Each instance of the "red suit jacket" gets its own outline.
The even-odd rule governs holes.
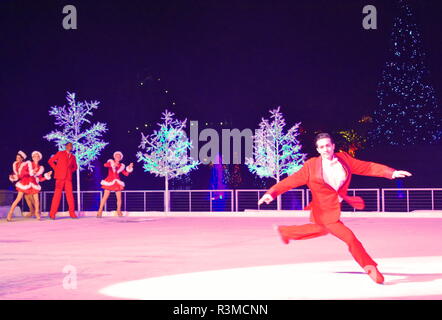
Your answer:
[[[371,162],[362,161],[354,158],[345,152],[337,152],[335,155],[346,171],[346,179],[344,183],[337,191],[325,182],[323,178],[322,167],[322,156],[311,158],[306,161],[300,170],[284,179],[270,188],[267,192],[275,199],[279,195],[293,188],[307,184],[312,193],[312,201],[304,210],[311,210],[310,219],[313,223],[325,225],[339,221],[341,212],[338,194],[353,207],[357,209],[364,209],[364,203],[363,198],[348,196],[347,192],[350,182],[352,174],[380,177],[391,179],[395,170],[384,165]]]
[[[64,151],[59,151],[53,156],[48,160],[49,165],[53,168],[55,173],[54,178],[58,180],[72,180],[72,173],[77,170],[77,164],[75,156],[71,153]]]

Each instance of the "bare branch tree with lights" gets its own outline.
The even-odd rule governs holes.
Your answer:
[[[305,160],[306,154],[300,152],[302,147],[298,139],[300,123],[297,123],[286,132],[283,131],[286,123],[282,113],[280,111],[280,106],[276,109],[270,110],[270,119],[264,119],[263,117],[259,127],[255,132],[254,139],[253,158],[246,158],[246,164],[251,172],[262,178],[273,178],[278,183],[283,175],[291,175],[301,168]],[[281,211],[281,200],[278,196],[277,203],[277,209]]]
[[[93,167],[92,162],[97,159],[101,151],[109,144],[101,139],[102,135],[107,131],[107,127],[106,123],[98,122],[92,124],[88,117],[93,116],[93,111],[98,109],[100,102],[96,101],[87,102],[87,101],[80,102],[76,100],[76,94],[68,92],[66,98],[68,102],[68,106],[54,106],[50,108],[49,114],[55,117],[55,123],[60,129],[55,130],[44,136],[46,140],[55,142],[58,150],[63,150],[64,146],[70,141],[73,145],[73,153],[76,157],[78,166],[77,173],[77,194],[80,195],[80,176],[80,171],[85,170],[93,171]],[[78,210],[80,210],[80,196],[78,196],[77,199]],[[83,127],[90,124],[88,129]]]
[[[192,142],[188,139],[184,130],[186,126],[187,119],[181,121],[173,118],[174,114],[166,110],[162,114],[163,123],[158,123],[159,129],[154,131],[152,135],[142,135],[141,143],[138,147],[142,150],[137,153],[138,162],[142,162],[145,171],[154,174],[165,179],[165,185],[164,208],[165,212],[170,211],[169,180],[188,174],[191,171],[196,169],[200,163],[189,156],[189,152],[192,147]]]

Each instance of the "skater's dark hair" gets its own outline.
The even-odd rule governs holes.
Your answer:
[[[315,145],[317,148],[317,141],[324,138],[329,138],[334,145],[334,141],[331,135],[327,133],[320,133],[316,135],[315,140]]]

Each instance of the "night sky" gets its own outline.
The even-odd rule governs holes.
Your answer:
[[[280,105],[289,126],[301,121],[307,134],[300,139],[310,156],[315,156],[311,138],[315,131],[335,131],[351,128],[361,117],[372,113],[377,104],[376,90],[388,52],[392,25],[396,7],[396,1],[323,0],[271,1],[267,0],[137,1],[34,1],[2,0],[0,4],[1,31],[0,114],[1,189],[11,188],[8,178],[17,151],[21,149],[29,155],[34,149],[44,153],[43,165],[56,150],[53,144],[41,138],[54,129],[53,118],[48,115],[49,106],[66,104],[66,91],[76,92],[79,100],[100,100],[101,104],[93,120],[106,122],[110,129],[104,138],[111,143],[99,157],[102,164],[117,150],[125,154],[124,163],[136,162],[135,154],[140,141],[140,131],[150,134],[165,107],[174,112],[179,119],[199,120],[202,129],[207,121],[210,127],[217,127],[222,121],[225,128],[256,128],[262,117],[269,117],[268,110]],[[442,0],[411,0],[427,57],[426,61],[439,101],[442,93]],[[149,189],[161,186],[162,180],[142,171],[138,164],[135,174],[127,179],[128,189]],[[362,8],[369,3],[378,9],[378,30],[362,29]],[[76,6],[78,13],[78,30],[64,30],[62,8],[68,3]],[[201,172],[192,174],[195,188],[208,188],[207,169],[201,167]],[[428,179],[413,178],[414,184],[441,185],[433,176]],[[381,155],[372,150],[361,156],[367,160],[384,160]],[[95,176],[100,180],[105,173],[100,164]],[[396,169],[420,170],[417,165]],[[398,160],[386,165],[408,165]],[[390,181],[383,186],[396,187]],[[409,159],[419,159],[413,156],[402,156]]]

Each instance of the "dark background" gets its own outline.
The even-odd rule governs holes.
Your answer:
[[[300,138],[305,152],[316,157],[312,141],[315,131],[331,131],[352,128],[361,117],[372,113],[377,104],[376,90],[387,55],[396,1],[323,0],[273,1],[226,0],[138,1],[33,1],[3,0],[0,4],[1,31],[0,112],[0,155],[0,189],[13,188],[7,178],[17,151],[21,149],[30,155],[33,150],[40,150],[44,154],[43,164],[56,150],[54,144],[41,138],[54,129],[53,118],[48,115],[49,106],[66,104],[66,91],[75,91],[80,100],[98,100],[102,102],[93,119],[107,123],[110,129],[103,138],[111,144],[102,152],[94,173],[83,173],[82,189],[97,189],[101,178],[106,175],[101,166],[118,149],[125,154],[124,163],[134,162],[142,131],[150,134],[165,108],[173,111],[179,119],[198,120],[202,130],[206,123],[213,128],[256,128],[262,117],[269,117],[268,110],[280,105],[289,127],[300,121],[305,132]],[[358,158],[384,163],[395,168],[411,171],[415,176],[402,182],[355,176],[352,187],[441,187],[439,168],[442,158],[441,145],[435,146],[382,147],[368,148],[355,154]],[[426,63],[439,100],[442,87],[442,35],[442,1],[411,0],[427,57]],[[137,163],[134,174],[126,179],[128,189],[147,189],[162,188],[164,180],[147,173]],[[378,13],[378,30],[362,29],[362,8],[368,4],[376,5]],[[209,188],[211,167],[203,165],[190,175],[193,189]],[[76,5],[78,13],[78,30],[64,30],[62,8],[68,4]],[[242,167],[242,188],[258,188],[252,174]],[[52,189],[51,181],[44,189]]]

